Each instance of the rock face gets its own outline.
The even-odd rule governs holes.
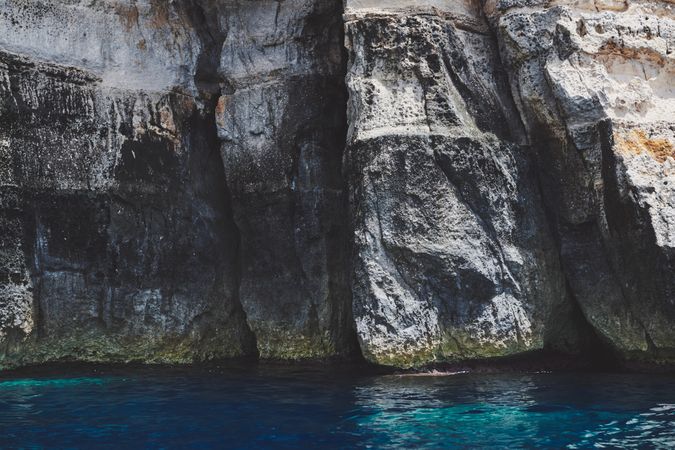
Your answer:
[[[673,269],[673,192],[670,167],[675,161],[674,92],[675,68],[672,50],[675,40],[675,16],[672,4],[665,2],[607,1],[567,2],[497,1],[485,6],[500,40],[504,61],[509,69],[512,91],[538,160],[545,200],[559,240],[561,261],[571,294],[580,306],[587,320],[603,339],[624,356],[671,359],[675,343],[675,273]]]
[[[172,6],[104,3],[95,8],[74,2],[0,2],[0,143],[1,190],[0,325],[4,365],[64,359],[108,360],[181,361],[255,353],[255,343],[238,298],[238,247],[212,115],[200,97],[194,81],[201,45],[190,21],[191,12]]]
[[[332,0],[290,0],[285,2],[259,1],[222,7],[220,11],[224,38],[219,64],[219,73],[224,83],[215,116],[225,170],[232,195],[234,218],[241,236],[240,299],[256,336],[261,356],[271,358],[321,357],[348,353],[353,340],[348,272],[348,243],[345,192],[341,171],[346,125],[344,74],[341,35],[341,4]]]
[[[674,5],[666,1],[444,0],[378,2],[367,0],[303,0],[234,2],[215,0],[113,0],[91,1],[0,0],[0,367],[59,360],[184,362],[244,356],[278,359],[349,357],[360,352],[369,362],[404,367],[514,355],[545,349],[579,353],[596,341],[622,359],[675,363],[675,180]]]
[[[368,358],[384,364],[405,365],[427,362],[505,355],[544,347],[547,324],[566,298],[556,253],[544,219],[541,200],[523,143],[523,129],[508,93],[506,76],[500,70],[497,48],[480,15],[468,5],[450,1],[432,13],[415,7],[374,12],[347,4],[347,46],[349,50],[350,127],[347,146],[355,238],[354,313],[362,349]]]

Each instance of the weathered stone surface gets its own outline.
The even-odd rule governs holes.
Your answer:
[[[345,111],[346,100],[342,51],[341,3],[333,0],[293,0],[284,2],[262,1],[226,6],[221,11],[227,33],[220,60],[220,73],[225,84],[218,105],[216,117],[223,159],[233,201],[234,217],[241,236],[241,273],[240,298],[256,337],[261,356],[271,358],[324,357],[350,353],[352,346],[351,298],[347,275],[349,250],[346,208],[341,170],[346,126]]]
[[[628,358],[667,359],[675,347],[675,309],[672,234],[672,188],[669,182],[673,154],[675,105],[673,98],[675,24],[672,5],[666,2],[608,1],[582,2],[488,2],[486,9],[497,31],[510,77],[513,94],[538,158],[545,200],[559,236],[561,256],[567,280],[588,321],[610,345]]]
[[[548,233],[535,180],[522,142],[523,130],[508,93],[506,80],[498,68],[497,48],[478,15],[466,21],[457,16],[381,12],[376,15],[369,11],[347,22],[347,45],[351,56],[348,76],[350,125],[347,157],[355,235],[354,313],[363,355],[377,363],[404,366],[481,357],[501,356],[543,348],[547,343],[547,324],[560,318],[552,316],[565,308],[565,289],[552,239]],[[562,336],[549,336],[551,344]]]
[[[355,348],[348,275],[349,235],[341,168],[346,124],[341,4],[335,1],[250,2],[243,4],[205,1],[192,2],[128,1],[79,2],[3,1],[0,5],[2,68],[0,93],[3,238],[2,331],[6,345],[16,345],[5,358],[24,362],[58,359],[177,361],[258,354],[267,358],[319,358],[350,354]]]
[[[212,116],[196,93],[192,78],[201,44],[191,27],[189,13],[174,6],[102,4],[93,6],[76,3],[1,2],[2,37],[0,41],[0,129],[2,180],[0,190],[2,249],[0,335],[3,365],[65,359],[104,361],[133,360],[175,362],[255,354],[254,341],[238,299],[237,245]],[[79,33],[87,33],[86,46]],[[26,32],[39,38],[26,39]],[[83,26],[63,26],[74,22]]]

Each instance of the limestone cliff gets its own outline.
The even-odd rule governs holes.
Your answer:
[[[558,238],[563,269],[571,294],[596,332],[622,354],[637,358],[670,359],[675,345],[675,273],[673,265],[673,191],[670,185],[670,166],[675,155],[675,62],[672,51],[675,41],[675,13],[672,3],[660,1],[633,1],[597,0],[575,2],[497,1],[485,6],[500,43],[505,65],[509,69],[512,90],[537,160],[545,203]]]
[[[245,356],[280,359],[364,357],[374,363],[403,367],[516,355],[545,349],[577,354],[597,345],[622,360],[672,364],[675,360],[675,64],[675,4],[656,0],[397,0],[384,3],[371,0],[174,0],[0,0],[0,367],[61,360],[185,362]]]

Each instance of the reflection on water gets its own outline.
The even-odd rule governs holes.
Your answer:
[[[367,444],[404,448],[448,446],[495,447],[588,448],[644,446],[671,448],[675,445],[675,406],[664,404],[649,408],[660,398],[675,398],[675,380],[660,377],[603,375],[463,375],[444,379],[435,377],[426,379],[382,377],[370,385],[355,387],[356,401],[365,413],[360,418],[359,425],[371,435]]]
[[[675,446],[675,380],[668,376],[593,374],[461,374],[445,377],[379,376],[342,371],[258,366],[244,369],[109,369],[88,374],[0,381],[0,447],[81,448],[93,446],[115,448],[244,448],[251,447],[284,448],[311,447],[355,448],[523,447],[532,448],[601,448],[632,447],[670,448]]]
[[[86,383],[101,384],[106,380],[102,378],[86,377],[81,377],[77,378],[53,379],[38,379],[30,378],[0,381],[0,390],[19,391],[23,389],[27,389],[38,388],[48,386],[56,386],[54,387],[65,386],[80,385]]]
[[[529,408],[537,405],[530,395],[535,386],[530,377],[517,377],[510,379],[462,376],[459,383],[454,379],[435,378],[425,380],[415,377],[399,378],[385,377],[368,386],[356,388],[357,403],[368,413],[360,420],[359,425],[377,435],[368,443],[375,446],[383,442],[389,446],[407,447],[434,446],[441,441],[448,446],[456,446],[466,444],[478,445],[498,442],[509,443],[517,433],[519,440],[531,439],[536,436],[537,423],[531,421]]]

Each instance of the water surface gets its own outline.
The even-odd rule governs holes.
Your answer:
[[[666,375],[578,374],[463,374],[433,377],[378,375],[356,368],[350,370],[259,366],[235,369],[203,368],[133,368],[83,369],[0,380],[0,447],[5,448],[266,448],[418,448],[422,447],[487,448],[523,447],[532,448],[672,448],[675,444],[675,377]]]

